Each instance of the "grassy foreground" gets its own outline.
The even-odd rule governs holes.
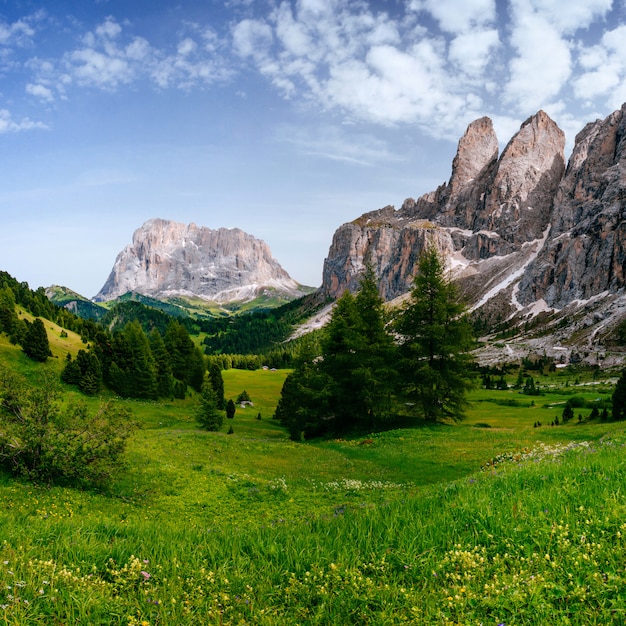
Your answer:
[[[271,416],[285,372],[229,372],[224,373],[228,398],[246,389],[256,406],[237,410],[231,435],[197,430],[191,400],[169,403],[129,403],[142,427],[129,444],[128,466],[107,494],[30,485],[0,476],[0,624],[216,624],[292,625],[299,624],[623,624],[626,620],[626,481],[625,434],[619,424],[588,422],[533,429],[534,422],[549,423],[570,392],[556,387],[533,401],[512,392],[478,392],[467,422],[454,426],[434,426],[303,445],[290,442]],[[600,388],[575,388],[590,402],[602,396]],[[16,351],[9,356],[24,373],[29,366]]]

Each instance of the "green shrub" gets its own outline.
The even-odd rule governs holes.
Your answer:
[[[43,376],[38,386],[30,387],[14,375],[4,372],[0,381],[0,466],[14,475],[41,482],[80,485],[101,485],[107,482],[122,465],[122,459],[127,439],[134,427],[127,410],[112,403],[103,403],[94,415],[89,414],[85,403],[61,405],[59,392],[52,378]]]

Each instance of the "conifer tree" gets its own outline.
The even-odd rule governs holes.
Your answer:
[[[200,402],[196,414],[196,418],[202,427],[210,431],[219,431],[223,423],[224,415],[218,408],[216,394],[209,381],[207,381],[203,384],[200,396]]]
[[[221,368],[215,360],[212,360],[208,368],[209,379],[216,396],[218,410],[225,410],[224,384]]]
[[[626,419],[626,369],[624,369],[621,374],[617,382],[612,398],[612,416],[613,420],[620,421]]]
[[[151,352],[156,368],[157,396],[163,398],[171,398],[174,394],[174,382],[169,355],[162,337],[156,328],[151,331],[149,338]]]
[[[51,354],[49,342],[43,321],[39,318],[35,318],[32,323],[28,323],[25,335],[22,341],[22,348],[25,354],[30,358],[44,363]]]
[[[459,301],[453,285],[445,276],[443,260],[437,249],[432,246],[422,252],[409,302],[398,318],[396,326],[400,337],[402,388],[408,399],[414,403],[427,421],[458,420],[462,418],[467,404],[467,392],[472,386],[469,351],[472,346],[472,330],[465,314],[465,308]]]

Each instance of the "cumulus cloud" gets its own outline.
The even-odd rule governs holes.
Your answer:
[[[504,90],[505,101],[516,106],[521,111],[536,110],[543,107],[558,95],[570,77],[572,69],[572,61],[569,42],[562,37],[558,29],[543,16],[534,11],[519,11],[515,17],[511,43],[516,53],[510,64],[510,79]]]
[[[457,0],[412,0],[409,4],[409,8],[414,11],[427,11],[437,20],[441,29],[454,34],[470,32],[475,29],[481,29],[486,25],[495,23],[496,14],[496,0],[465,0],[461,2]]]
[[[26,92],[31,95],[46,101],[50,102],[54,100],[54,96],[52,90],[45,86],[41,84],[36,84],[28,83],[25,88]]]
[[[223,59],[214,54],[217,44],[210,28],[200,35],[206,45],[199,45],[196,40],[188,36],[178,41],[173,52],[168,53],[151,45],[146,38],[138,36],[126,37],[122,26],[111,17],[83,37],[83,47],[65,54],[65,70],[70,79],[80,85],[112,90],[142,80],[151,80],[160,88],[177,88],[188,89],[227,79],[232,73]]]
[[[36,31],[34,25],[41,16],[39,13],[27,18],[23,18],[11,23],[0,22],[0,45],[4,46],[17,45],[22,45],[27,42],[31,41]]]
[[[599,96],[611,98],[616,95],[621,99],[623,92],[621,86],[626,77],[626,26],[623,25],[605,33],[597,45],[581,48],[578,60],[582,72],[574,81],[574,90],[577,97],[581,99],[590,101]]]
[[[433,134],[455,135],[467,122],[474,108],[482,106],[483,98],[467,89],[469,85],[477,85],[492,53],[500,43],[496,28],[471,29],[477,24],[488,25],[494,20],[495,6],[493,0],[474,0],[463,3],[463,19],[453,18],[453,2],[414,2],[411,11],[418,13],[428,11],[447,23],[446,30],[458,33],[453,39],[429,34],[418,19],[395,20],[387,12],[373,10],[367,3],[357,3],[344,0],[300,0],[294,5],[282,1],[273,12],[261,18],[246,18],[235,25],[232,31],[234,48],[240,56],[255,64],[286,97],[297,97],[317,101],[323,108],[341,110],[348,117],[382,124],[421,123]]]
[[[494,0],[400,0],[375,3],[362,0],[274,0],[270,3],[256,3],[251,0],[226,0],[222,5],[232,10],[231,19],[222,23],[183,22],[173,27],[170,42],[157,45],[146,33],[134,34],[135,25],[112,16],[67,40],[81,43],[56,58],[33,58],[22,66],[32,72],[20,87],[24,93],[46,104],[69,96],[70,90],[82,87],[112,91],[139,84],[164,89],[200,89],[257,71],[285,98],[310,103],[322,110],[338,113],[345,121],[384,124],[414,124],[435,137],[458,138],[472,118],[488,114],[506,128],[542,108],[559,114],[568,123],[568,108],[585,106],[594,111],[626,99],[626,28],[612,0],[569,0],[565,10],[562,0],[511,0],[505,5]],[[13,51],[35,39],[43,17],[39,14],[10,23],[0,21],[0,64],[11,69]],[[597,27],[603,19],[613,26],[602,35]],[[241,84],[236,84],[237,93],[248,92]],[[3,117],[5,129],[12,125]]]
[[[43,123],[34,121],[28,118],[23,118],[19,121],[14,119],[11,113],[6,109],[0,109],[0,134],[38,129],[47,129],[48,127]]]

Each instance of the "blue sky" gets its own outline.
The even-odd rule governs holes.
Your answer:
[[[59,0],[51,1],[0,0],[0,268],[35,287],[61,283],[91,298],[103,286],[118,252],[131,241],[133,231],[149,218],[158,217],[215,228],[236,226],[266,241],[281,264],[301,284],[320,285],[323,262],[337,226],[366,212],[424,194],[448,179],[457,141],[471,120],[490,115],[503,146],[528,116],[543,108],[566,132],[570,151],[576,134],[588,122],[606,116],[626,101],[626,8],[624,0],[425,0],[270,0]]]

